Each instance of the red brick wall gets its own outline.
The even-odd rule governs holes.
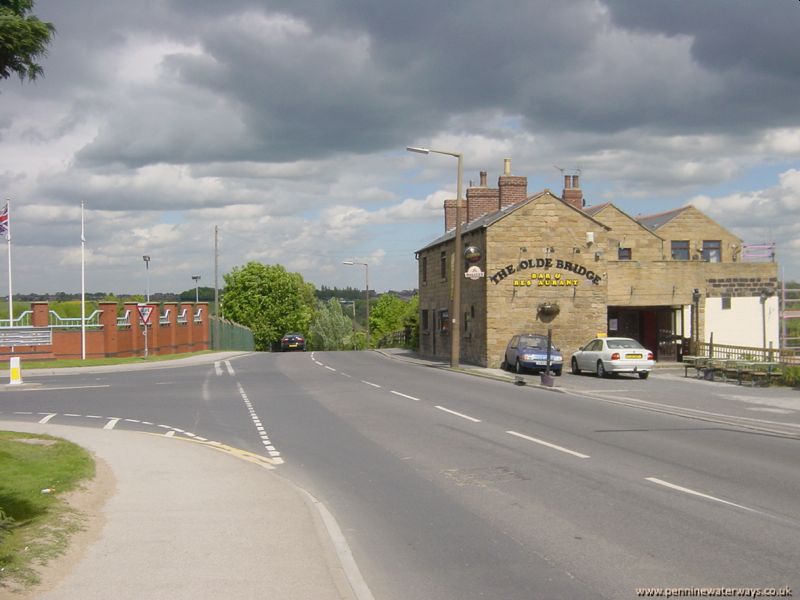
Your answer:
[[[171,309],[166,323],[160,324],[160,314],[158,305],[153,305],[148,332],[148,355],[173,354],[209,349],[210,333],[208,304],[165,303],[164,309]],[[144,356],[144,329],[135,303],[126,303],[123,308],[123,316],[126,310],[130,311],[130,326],[117,327],[117,303],[100,303],[102,328],[86,328],[86,358]],[[13,356],[22,356],[28,359],[81,358],[81,332],[79,328],[52,331],[52,344],[47,346],[15,347],[0,347],[0,360]],[[33,315],[31,321],[34,326],[47,327],[49,320],[49,305],[45,302],[32,303]],[[187,324],[177,324],[177,316],[183,308],[187,309]],[[194,317],[199,307],[201,321],[195,324]]]

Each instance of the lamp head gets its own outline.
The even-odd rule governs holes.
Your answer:
[[[407,151],[419,153],[424,154],[428,154],[430,153],[430,149],[426,148],[416,147],[407,147],[406,149]]]

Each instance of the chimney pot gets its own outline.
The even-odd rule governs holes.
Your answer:
[[[504,175],[511,175],[511,160],[510,158],[506,158],[505,160],[504,158]]]
[[[571,176],[569,175],[564,175],[564,189],[570,189],[571,187]]]
[[[481,171],[480,174],[480,187],[487,187],[487,172],[485,171]]]

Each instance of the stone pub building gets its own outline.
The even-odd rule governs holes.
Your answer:
[[[713,333],[714,343],[760,347],[778,343],[777,263],[743,261],[743,241],[691,205],[655,215],[632,217],[610,203],[586,207],[578,175],[565,175],[561,197],[546,189],[529,196],[526,177],[512,175],[508,158],[496,187],[488,187],[486,172],[481,172],[479,185],[468,187],[462,213],[462,248],[466,273],[453,273],[454,235],[456,200],[444,201],[444,234],[418,251],[420,314],[420,353],[443,358],[450,357],[452,278],[461,276],[461,361],[497,368],[503,360],[506,345],[513,335],[526,332],[546,334],[551,326],[554,343],[564,351],[566,361],[576,349],[598,335],[633,337],[655,352],[659,361],[679,360],[682,347],[691,340],[709,341]]]

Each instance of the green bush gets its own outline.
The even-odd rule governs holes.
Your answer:
[[[784,385],[795,387],[800,386],[800,366],[791,366],[785,365],[783,368],[783,375],[782,380]]]

